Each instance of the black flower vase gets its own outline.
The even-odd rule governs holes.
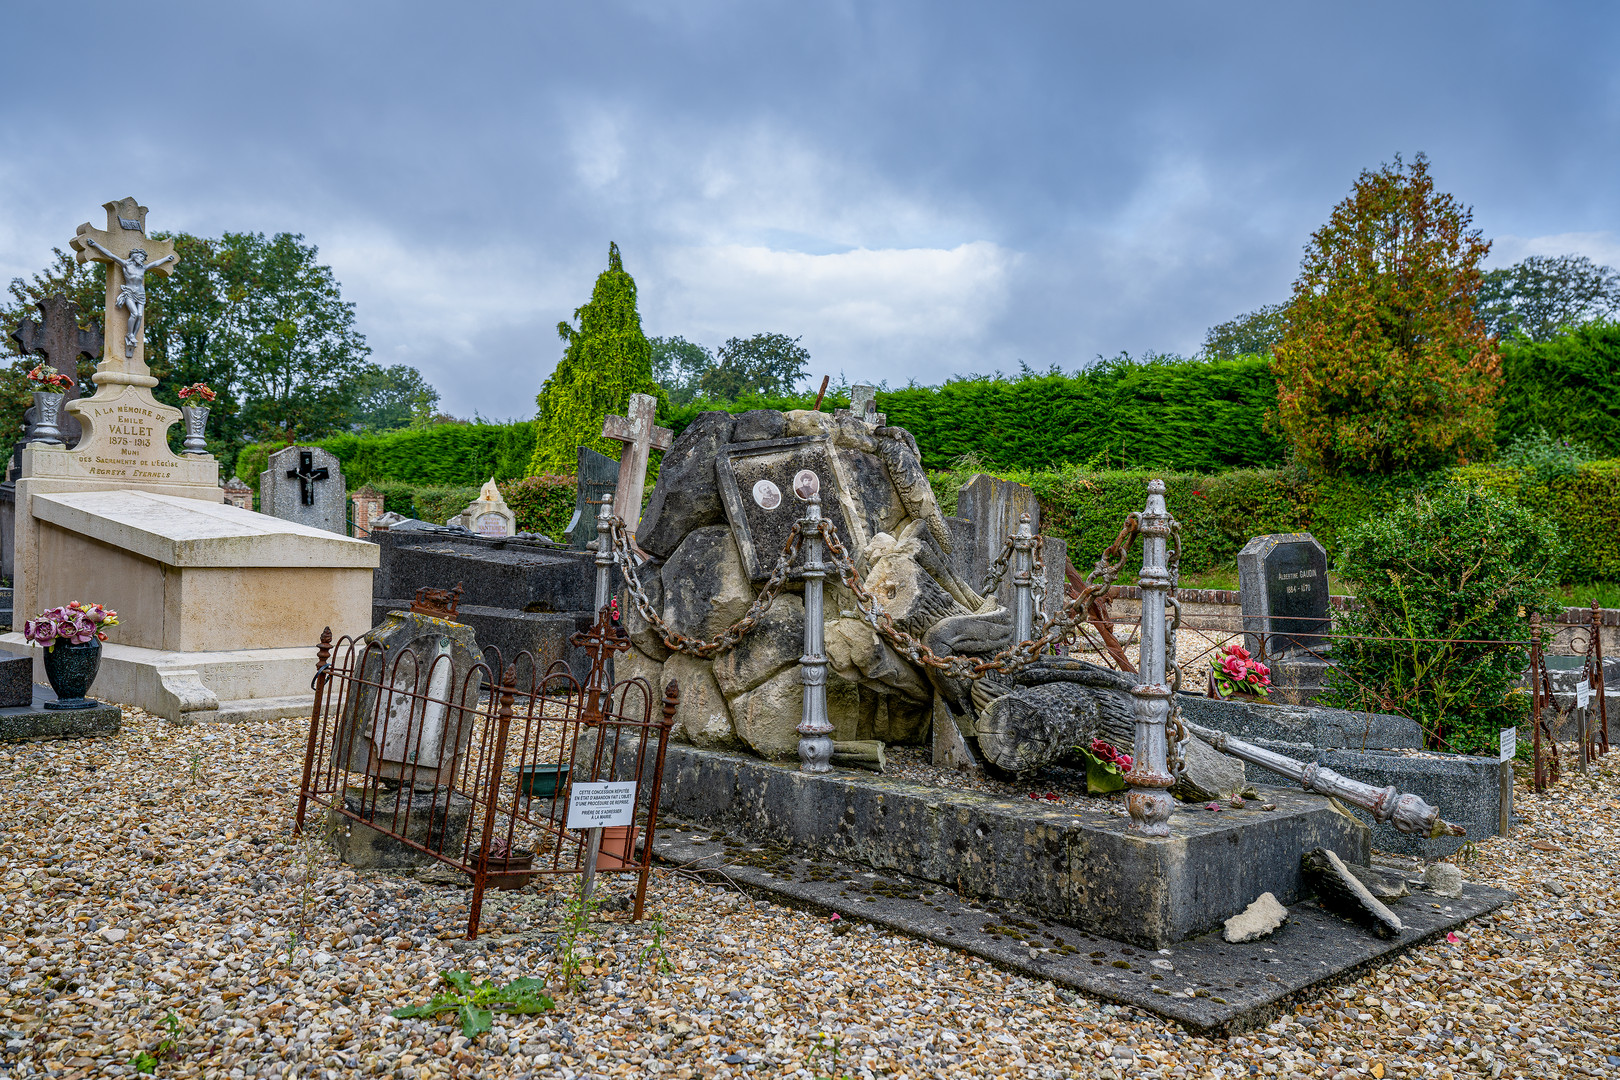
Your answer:
[[[57,643],[45,649],[43,663],[47,679],[58,700],[43,703],[44,708],[52,710],[76,710],[98,707],[101,703],[85,696],[97,673],[101,656],[101,644],[99,639],[76,645],[59,639]]]

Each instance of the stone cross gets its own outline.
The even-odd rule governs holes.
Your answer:
[[[329,471],[326,467],[314,468],[312,451],[304,450],[299,454],[299,467],[287,470],[287,478],[300,480],[301,503],[306,506],[314,506],[314,482],[330,479]]]
[[[131,197],[103,204],[109,218],[106,230],[95,229],[89,222],[80,225],[70,243],[80,264],[95,261],[107,263],[104,356],[98,371],[97,384],[123,382],[149,386],[156,384],[144,362],[144,326],[147,274],[170,275],[177,261],[172,241],[155,241],[145,236],[145,221],[148,210]],[[124,378],[102,378],[107,374],[120,375]]]
[[[81,396],[77,367],[80,356],[98,358],[103,349],[103,336],[99,329],[80,329],[78,305],[59,292],[37,302],[42,320],[23,319],[12,335],[23,355],[37,356],[73,382],[67,389],[60,423],[64,445],[71,447],[77,443],[81,430],[80,422],[64,406]],[[35,410],[31,407],[25,415],[25,422],[30,430],[37,421]]]
[[[624,519],[632,535],[640,515],[646,475],[651,449],[667,450],[673,443],[673,433],[668,429],[655,425],[656,399],[648,394],[631,394],[627,417],[609,414],[604,420],[603,436],[625,444],[619,460],[618,479],[613,504]]]

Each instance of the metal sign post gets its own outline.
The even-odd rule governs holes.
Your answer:
[[[604,827],[629,826],[634,822],[637,786],[634,781],[596,781],[571,785],[566,826],[570,829],[583,829],[587,831],[587,848],[581,888],[582,901],[588,901],[593,891],[596,865],[600,852]]]

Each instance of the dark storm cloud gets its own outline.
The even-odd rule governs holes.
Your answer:
[[[609,5],[197,4],[33,6],[11,15],[0,132],[9,151],[1,167],[0,274],[30,273],[107,199],[133,193],[153,208],[153,227],[302,231],[333,264],[379,360],[419,365],[460,415],[523,416],[559,352],[553,326],[583,300],[613,238],[639,281],[646,327],[707,342],[767,329],[805,335],[816,370],[901,382],[1017,364],[1076,366],[1118,349],[1192,351],[1209,325],[1286,295],[1304,242],[1363,168],[1426,150],[1439,185],[1473,206],[1502,258],[1575,249],[1616,263],[1616,10],[1607,4],[1069,5],[659,3]]]

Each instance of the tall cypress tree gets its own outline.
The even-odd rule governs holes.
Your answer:
[[[589,302],[574,311],[577,328],[566,321],[558,323],[558,333],[565,345],[564,355],[536,398],[539,406],[537,442],[529,473],[571,473],[577,464],[577,447],[584,445],[616,457],[621,445],[601,436],[605,416],[626,411],[631,393],[658,393],[651,371],[651,346],[640,325],[635,281],[624,271],[617,243],[610,243],[608,268],[598,276]]]

